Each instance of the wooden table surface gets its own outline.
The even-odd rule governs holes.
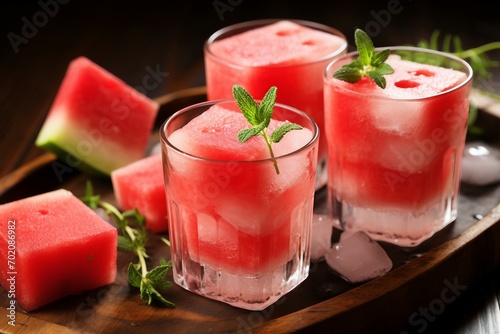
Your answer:
[[[181,89],[204,85],[204,73],[202,45],[211,33],[230,24],[253,19],[279,17],[311,20],[335,27],[345,33],[351,45],[354,28],[359,27],[372,33],[375,45],[415,44],[421,39],[429,37],[434,29],[461,35],[464,49],[500,39],[500,22],[496,17],[500,11],[500,5],[493,2],[475,1],[465,6],[453,5],[445,10],[437,10],[431,1],[391,0],[363,2],[302,2],[298,4],[282,1],[211,0],[207,1],[117,1],[41,0],[18,2],[8,5],[4,2],[0,11],[3,38],[0,47],[0,110],[2,117],[0,123],[0,178],[43,153],[33,145],[34,141],[70,61],[79,56],[86,56],[134,87],[141,87],[151,99]],[[465,291],[454,301],[446,304],[444,310],[430,310],[422,305],[420,322],[410,322],[400,332],[417,333],[498,333],[500,329],[500,267]],[[500,72],[495,70],[492,77],[480,84],[500,94]],[[500,59],[500,53],[494,51],[491,58]],[[342,328],[332,328],[332,332],[342,333]]]

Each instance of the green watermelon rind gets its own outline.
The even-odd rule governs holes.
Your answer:
[[[107,170],[100,169],[88,163],[83,159],[77,155],[71,154],[66,150],[62,148],[56,143],[51,141],[41,143],[37,142],[36,145],[39,147],[56,155],[59,160],[67,165],[72,168],[74,168],[86,173],[100,177],[109,177],[111,172],[114,168]]]

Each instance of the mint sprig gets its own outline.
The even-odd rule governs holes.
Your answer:
[[[366,76],[372,79],[380,88],[384,89],[386,86],[386,81],[384,76],[394,73],[394,69],[389,64],[385,63],[390,54],[390,49],[375,51],[373,43],[368,35],[362,29],[355,29],[355,42],[358,53],[358,58],[354,60],[350,63],[343,66],[332,75],[337,79],[351,83],[356,83]]]
[[[299,130],[303,128],[299,125],[294,123],[288,123],[284,124],[274,131],[269,136],[266,131],[270,123],[276,99],[276,93],[277,89],[275,86],[271,87],[265,95],[260,104],[241,86],[234,84],[232,91],[233,96],[244,116],[253,127],[240,130],[237,135],[239,142],[243,143],[253,137],[262,135],[268,148],[272,160],[275,168],[276,174],[280,174],[279,168],[272,149],[272,143],[277,143],[283,138],[285,134],[293,130]]]
[[[135,264],[130,263],[127,272],[129,283],[132,286],[140,289],[140,297],[150,305],[154,299],[168,307],[175,307],[174,303],[167,300],[163,297],[159,291],[169,288],[173,284],[169,281],[165,280],[166,275],[172,266],[171,261],[166,261],[160,258],[160,265],[148,272],[146,259],[149,258],[146,249],[147,234],[145,224],[145,218],[135,209],[122,212],[108,202],[101,200],[100,196],[94,194],[93,187],[90,181],[87,181],[85,195],[79,199],[92,209],[101,208],[105,210],[106,214],[112,217],[117,226],[119,231],[118,240],[118,248],[122,251],[132,252],[137,255],[139,262]],[[168,246],[169,244],[168,240],[161,238]]]

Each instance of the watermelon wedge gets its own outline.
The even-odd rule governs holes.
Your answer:
[[[36,145],[57,155],[59,159],[72,167],[96,174],[109,175],[111,171],[144,157],[155,119],[158,111],[159,105],[85,57],[79,57],[71,62],[44,123],[36,140]]]
[[[112,283],[116,278],[117,242],[117,230],[66,189],[57,190],[0,205],[0,259],[0,283],[7,290],[9,295],[26,311],[34,310],[68,295],[76,294]]]
[[[158,233],[168,231],[167,216],[167,209],[161,153],[160,153],[141,159],[126,166],[117,169],[112,172],[111,176],[115,197],[119,207],[123,210],[130,210],[136,208],[146,218],[146,227],[153,232]]]

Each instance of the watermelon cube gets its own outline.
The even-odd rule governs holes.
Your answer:
[[[34,310],[61,298],[112,283],[116,278],[117,242],[117,229],[103,219],[69,191],[62,189],[49,192],[0,205],[0,278],[0,283],[24,311]]]
[[[159,104],[150,99],[125,83],[118,78],[85,57],[79,57],[71,62],[44,123],[37,137],[36,145],[55,154],[64,162],[73,167],[96,174],[109,175],[111,171],[144,157],[155,119],[159,109]]]
[[[151,231],[157,233],[164,232],[168,230],[167,217],[167,208],[165,191],[164,186],[164,179],[161,154],[157,154],[141,159],[128,165],[115,170],[111,174],[111,178],[116,199],[119,207],[123,210],[130,210],[136,208],[146,218],[146,227]]]

